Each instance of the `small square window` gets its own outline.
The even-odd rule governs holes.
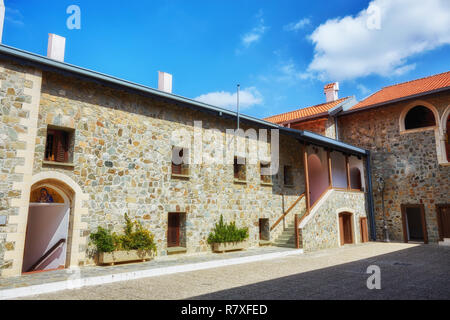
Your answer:
[[[272,184],[272,175],[263,174],[262,170],[264,169],[269,170],[271,165],[269,162],[262,162],[261,160],[260,165],[260,173],[261,183],[268,184]]]
[[[186,160],[189,154],[189,152],[187,148],[177,147],[173,147],[172,150],[172,175],[175,176],[189,176],[190,172],[189,171],[189,165]]]
[[[283,173],[284,175],[284,185],[287,186],[293,186],[294,182],[292,171],[292,167],[288,165],[287,165],[285,166],[284,167]]]
[[[44,161],[56,162],[65,163],[69,163],[73,161],[74,137],[74,130],[68,129],[58,129],[50,127],[47,130],[46,144],[44,157]]]
[[[246,159],[242,157],[235,157],[234,160],[234,179],[237,180],[242,181],[246,181]]]

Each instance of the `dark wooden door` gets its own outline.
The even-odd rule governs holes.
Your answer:
[[[361,242],[368,242],[368,233],[367,218],[365,217],[361,218],[360,217],[360,222],[361,238]]]
[[[340,214],[339,217],[339,221],[340,237],[340,244],[343,245],[344,245],[345,241],[344,240],[344,218],[342,214]]]
[[[179,237],[180,231],[180,215],[177,213],[169,213],[168,220],[168,247],[175,247],[180,246],[180,235]]]
[[[438,224],[439,230],[439,236],[441,241],[445,238],[450,238],[450,204],[445,204],[447,205],[437,205]]]
[[[353,242],[353,236],[351,220],[352,215],[350,213],[344,212],[346,213],[340,213],[339,216],[339,221],[340,235],[341,245],[354,243]]]

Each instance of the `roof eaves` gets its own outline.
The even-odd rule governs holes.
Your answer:
[[[208,111],[212,111],[220,115],[225,114],[233,117],[237,117],[237,113],[229,110],[203,103],[177,95],[164,92],[142,85],[94,71],[66,63],[57,61],[32,53],[15,48],[0,44],[0,56],[15,57],[20,60],[24,60],[40,67],[44,66],[89,78],[109,83],[158,96],[199,107]],[[250,122],[274,129],[278,129],[288,134],[293,134],[299,138],[304,138],[310,140],[318,144],[324,144],[332,148],[334,146],[338,149],[344,149],[343,152],[353,152],[360,155],[367,155],[367,150],[361,149],[345,143],[324,137],[320,135],[305,131],[286,128],[270,122],[242,114],[239,117]]]
[[[380,103],[374,104],[359,108],[355,109],[350,109],[342,112],[341,115],[345,115],[350,114],[356,112],[367,110],[386,105],[395,103],[424,96],[449,90],[450,90],[450,86],[446,86],[448,87],[445,87],[416,94],[399,98],[386,101]]]

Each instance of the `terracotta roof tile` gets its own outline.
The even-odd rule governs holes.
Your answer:
[[[387,103],[394,100],[428,92],[443,88],[450,87],[450,71],[443,73],[431,76],[402,83],[385,87],[352,107],[350,110],[360,109],[380,104]]]
[[[265,118],[264,120],[274,123],[278,124],[289,121],[295,120],[299,120],[302,118],[309,117],[313,116],[327,113],[331,109],[338,105],[350,97],[346,97],[334,101],[300,109],[293,111]]]

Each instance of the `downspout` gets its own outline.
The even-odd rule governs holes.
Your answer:
[[[371,156],[370,151],[367,151],[366,164],[366,169],[368,181],[368,206],[369,212],[370,234],[370,238],[372,241],[376,241],[376,228],[375,224],[374,207],[373,191],[372,186],[372,182],[371,163],[370,165],[371,160]]]
[[[339,140],[339,134],[338,125],[338,121],[337,117],[338,119],[337,113],[334,117],[335,129],[335,139],[338,140]]]

